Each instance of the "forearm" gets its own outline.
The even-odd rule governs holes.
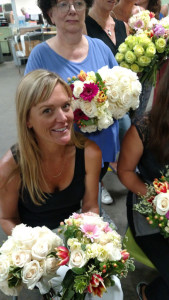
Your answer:
[[[5,233],[5,234],[10,235],[11,235],[12,229],[17,225],[21,223],[19,219],[15,218],[17,219],[5,219],[1,218],[0,221],[1,228],[2,228]]]
[[[135,172],[131,171],[125,171],[118,170],[118,176],[122,184],[129,190],[136,194],[138,194],[145,195],[147,191],[146,185],[139,177]]]
[[[99,214],[99,208],[98,204],[94,205],[90,206],[92,205],[83,204],[85,205],[82,205],[82,211],[83,213],[91,211],[89,212],[91,212]]]

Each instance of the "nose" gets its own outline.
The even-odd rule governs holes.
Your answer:
[[[69,6],[69,13],[73,11],[74,12],[76,12],[75,8],[73,3],[70,3]]]
[[[57,111],[55,115],[55,120],[58,122],[65,122],[67,119],[65,112],[61,109],[57,110]]]

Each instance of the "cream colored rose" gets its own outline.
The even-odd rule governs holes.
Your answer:
[[[40,265],[38,261],[34,260],[24,266],[22,273],[22,281],[27,285],[28,289],[32,290],[43,274],[43,270]]]
[[[8,257],[7,256],[2,254],[1,256],[0,254],[0,282],[1,282],[7,279],[10,266],[10,262]]]
[[[0,249],[0,253],[3,254],[11,253],[11,252],[16,246],[16,245],[15,241],[13,237],[9,236],[8,238],[9,239],[5,241]]]
[[[31,261],[31,250],[24,250],[20,249],[22,250],[17,250],[12,253],[12,261],[14,265],[21,268],[27,263]]]
[[[44,271],[44,275],[52,274],[55,273],[58,268],[59,268],[57,264],[58,263],[58,259],[56,257],[52,256],[53,257],[48,257],[46,258],[48,259],[44,260],[43,267]]]
[[[76,109],[80,109],[80,100],[74,100],[74,98],[71,102],[71,107],[74,112]]]
[[[107,128],[114,123],[114,121],[111,115],[107,114],[108,115],[104,115],[101,119],[98,120],[98,130],[106,129]]]
[[[38,238],[39,237],[38,233],[39,232],[33,229],[35,228],[29,227],[25,226],[27,225],[21,224],[15,227],[12,232],[12,236],[15,240],[15,242],[21,247],[19,248],[30,250]]]
[[[84,84],[82,81],[76,80],[78,81],[74,81],[73,86],[74,84],[73,95],[77,98],[79,98],[81,93],[83,92],[83,88]]]
[[[40,239],[33,245],[32,250],[32,255],[33,259],[40,261],[41,260],[45,259],[48,254],[52,251],[52,247],[51,243],[49,243],[44,239]]]
[[[97,129],[97,125],[88,125],[90,126],[82,127],[81,126],[81,131],[84,133],[88,132],[87,133],[95,132]]]
[[[97,116],[97,107],[95,101],[90,101],[92,102],[81,100],[80,103],[80,108],[84,113],[86,115],[90,118],[92,118],[96,116]]]
[[[165,215],[169,210],[169,193],[162,193],[158,194],[154,199],[153,202],[156,208],[156,212],[161,215]]]
[[[76,250],[72,251],[72,252],[70,256],[69,265],[70,268],[76,267],[80,268],[84,266],[87,260],[86,259],[86,255],[84,251],[80,250]]]
[[[39,233],[39,239],[41,239],[45,240],[48,245],[49,250],[51,247],[51,251],[54,251],[55,248],[59,246],[63,245],[63,241],[62,240],[57,234],[53,232],[48,228],[46,226],[40,227],[38,228],[40,228]]]

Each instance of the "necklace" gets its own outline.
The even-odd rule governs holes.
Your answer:
[[[107,33],[109,37],[110,35],[110,38],[112,34],[110,29],[107,29]]]
[[[64,168],[64,164],[65,162],[64,160],[62,167],[62,168],[58,174],[53,176],[55,178],[59,177],[62,173]]]

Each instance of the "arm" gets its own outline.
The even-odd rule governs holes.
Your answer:
[[[145,195],[147,190],[145,184],[139,177],[135,172],[136,167],[138,164],[143,153],[143,146],[142,142],[134,125],[132,125],[125,135],[120,153],[119,160],[118,158],[117,173],[119,178],[122,183],[123,184],[131,191],[136,194],[140,193],[140,194]]]
[[[125,22],[124,22],[126,30],[127,37],[130,33],[129,26],[126,22]]]
[[[89,140],[87,140],[85,144],[85,168],[86,172],[85,181],[85,193],[83,198],[82,207],[82,211],[84,212],[91,211],[96,213],[99,214],[98,200],[98,196],[99,180],[101,170],[102,158],[102,154],[100,148],[93,142]]]
[[[0,160],[0,183],[1,181],[0,190],[0,224],[2,228],[7,235],[10,235],[13,227],[20,223],[18,209],[19,186],[20,184],[20,177],[17,171],[15,173],[16,168],[16,164],[12,156],[12,155],[11,151],[8,151],[6,155]]]

